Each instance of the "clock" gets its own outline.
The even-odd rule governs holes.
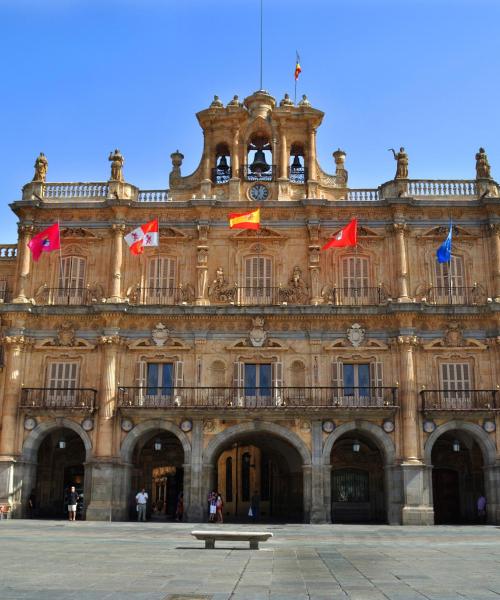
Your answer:
[[[249,195],[252,200],[258,201],[267,200],[269,196],[269,189],[265,185],[261,184],[256,184],[251,187],[249,191]]]

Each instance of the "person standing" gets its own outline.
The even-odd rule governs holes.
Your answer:
[[[251,503],[252,519],[254,523],[257,522],[258,519],[260,515],[260,496],[258,491],[254,491],[254,492],[251,498]]]
[[[209,509],[209,522],[214,522],[216,517],[217,507],[216,509],[217,499],[217,495],[215,491],[211,491],[213,492],[210,492],[208,497]]]
[[[137,520],[145,522],[146,520],[146,511],[148,498],[148,494],[144,488],[139,492],[138,492],[136,496],[137,514]]]
[[[178,498],[175,516],[175,520],[178,521],[182,521],[183,517],[184,506],[183,505],[183,492],[180,492]]]
[[[482,493],[478,498],[477,503],[477,508],[478,518],[480,523],[485,523],[487,514],[486,511],[487,502],[485,497]]]
[[[35,490],[32,490],[29,496],[28,501],[28,510],[29,518],[33,519],[34,517],[35,519],[36,501]]]
[[[215,495],[216,497],[216,522],[223,524],[223,502],[221,494],[220,495],[217,491]]]
[[[77,504],[79,499],[79,496],[74,486],[71,486],[67,497],[68,503],[68,515],[69,521],[76,521]]]

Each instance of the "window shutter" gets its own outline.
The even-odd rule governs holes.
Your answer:
[[[333,402],[340,402],[344,395],[344,391],[343,389],[344,385],[343,376],[343,363],[338,361],[332,361],[332,396]]]
[[[372,390],[372,397],[376,399],[377,403],[379,406],[383,404],[384,397],[383,382],[383,362],[377,361],[370,363],[370,382]]]
[[[183,361],[175,361],[174,369],[175,391],[174,393],[175,395],[174,401],[175,405],[180,406],[182,401],[182,389],[184,381]]]
[[[5,301],[6,299],[7,285],[7,281],[5,280],[0,280],[0,301]]]
[[[78,362],[61,362],[59,363],[49,363],[46,376],[48,391],[47,396],[50,403],[72,406],[76,397],[75,389],[78,384]]]
[[[237,361],[234,364],[233,378],[234,398],[238,406],[243,406],[244,404],[245,393],[244,386],[244,370],[245,366],[243,362]]]
[[[144,404],[145,390],[147,383],[147,362],[142,360],[138,360],[136,364],[136,380],[135,384],[138,389],[136,391],[135,398],[140,407]]]
[[[272,364],[272,382],[274,394],[274,398],[276,406],[281,406],[284,402],[283,385],[284,387],[283,376],[283,362],[276,362]]]

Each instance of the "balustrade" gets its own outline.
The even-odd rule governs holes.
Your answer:
[[[80,198],[102,198],[107,197],[109,188],[107,183],[101,182],[96,182],[94,183],[50,183],[44,184],[43,191],[44,198],[57,200],[57,199]]]
[[[498,390],[423,390],[420,392],[422,399],[422,410],[427,411],[433,410],[456,411],[491,410],[500,408],[498,405]]]
[[[265,408],[270,409],[287,408],[313,408],[362,409],[397,408],[397,387],[316,387],[312,388],[300,387],[183,387],[153,387],[118,387],[118,408],[205,408],[228,409],[241,408],[254,409]]]
[[[168,194],[168,190],[139,190],[137,201],[142,202],[166,202],[171,200]]]
[[[93,412],[96,408],[97,390],[90,388],[54,388],[23,388],[21,392],[20,407],[28,409],[66,409]]]
[[[17,257],[17,245],[13,244],[4,244],[0,245],[0,260],[5,260],[12,259]]]
[[[477,195],[477,188],[475,180],[408,180],[408,188],[407,195],[412,196],[473,196]]]
[[[379,201],[379,189],[348,189],[347,200],[350,201],[364,202],[367,201]]]

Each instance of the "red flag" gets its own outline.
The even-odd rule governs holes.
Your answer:
[[[132,254],[137,255],[142,254],[145,246],[159,246],[159,226],[158,219],[155,219],[135,229],[124,237],[124,239],[129,246]]]
[[[30,250],[34,261],[38,261],[43,251],[44,252],[49,252],[60,249],[60,237],[59,224],[55,223],[36,235],[32,237],[28,244]]]
[[[356,246],[357,242],[357,220],[358,219],[354,218],[342,229],[322,247],[322,251],[328,249],[332,247],[343,247]]]

